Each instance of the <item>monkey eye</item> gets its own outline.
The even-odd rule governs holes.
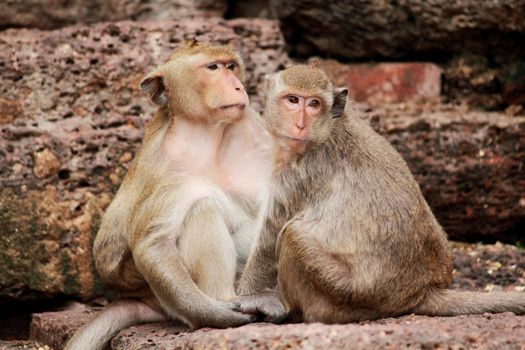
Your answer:
[[[290,103],[297,104],[299,101],[298,97],[296,96],[291,95],[287,97],[287,99]]]
[[[319,108],[320,106],[320,101],[318,100],[314,100],[316,99],[312,100],[309,104],[309,106],[315,108]]]
[[[226,65],[227,69],[232,70],[232,71],[235,70],[236,66],[237,67],[236,63],[232,62],[231,62]]]
[[[218,65],[219,64],[214,63],[210,63],[212,64],[207,65],[207,68],[211,70],[215,70],[219,68]]]

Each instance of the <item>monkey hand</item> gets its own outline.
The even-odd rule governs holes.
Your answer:
[[[205,327],[218,328],[223,328],[238,327],[246,324],[255,322],[260,319],[255,315],[241,312],[238,308],[237,303],[233,302],[219,302],[214,309],[214,312],[207,315],[206,319],[201,322],[191,322],[194,329]]]
[[[236,306],[236,310],[248,314],[260,315],[265,322],[278,323],[283,322],[288,313],[277,292],[272,290],[268,290],[257,294],[238,297],[235,301]]]

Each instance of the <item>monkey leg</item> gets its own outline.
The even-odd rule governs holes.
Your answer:
[[[347,259],[334,253],[313,235],[308,233],[303,233],[294,228],[295,224],[291,224],[284,229],[279,236],[277,273],[278,277],[278,290],[289,313],[289,322],[304,322],[343,323],[378,318],[378,314],[368,306],[358,294],[354,288],[355,278],[352,274],[352,268]]]
[[[144,277],[164,310],[172,317],[182,320],[193,328],[197,328],[206,326],[220,328],[237,326],[254,321],[256,317],[233,311],[235,305],[215,298],[230,298],[233,294],[233,281],[235,274],[235,253],[226,238],[229,233],[221,213],[212,200],[200,200],[191,209],[177,236],[181,239],[177,242],[170,236],[164,236],[154,231],[151,232],[138,242],[133,250],[133,255],[137,268]]]
[[[190,213],[186,216],[178,244],[180,255],[194,282],[206,295],[217,300],[230,300],[235,297],[234,284],[237,266],[237,251],[233,240],[222,214],[216,204],[212,200],[204,199],[193,205]]]

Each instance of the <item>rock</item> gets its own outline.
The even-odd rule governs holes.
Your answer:
[[[412,0],[396,1],[392,0],[378,1],[369,0],[354,2],[350,1],[316,0],[306,2],[299,0],[276,0],[271,3],[281,22],[281,26],[291,52],[302,57],[320,53],[324,56],[346,59],[366,59],[389,58],[402,59],[420,57],[446,57],[449,53],[465,51],[489,56],[501,54],[521,56],[525,56],[525,23],[523,19],[525,4],[522,0],[492,1],[463,0],[447,1],[443,0],[431,1]]]
[[[462,103],[486,110],[501,110],[505,103],[502,95],[503,79],[503,68],[509,65],[507,62],[498,64],[487,58],[482,56],[469,54],[462,54],[454,57],[447,62],[443,70],[443,96],[445,101]]]
[[[525,316],[518,317],[510,313],[497,315],[465,316],[449,318],[438,317],[412,316],[356,324],[340,325],[308,324],[286,325],[254,324],[234,329],[220,330],[204,329],[186,333],[179,328],[168,324],[135,326],[119,333],[110,343],[113,350],[136,350],[151,346],[160,349],[188,348],[209,349],[223,348],[228,349],[336,349],[435,348],[497,348],[502,346],[519,348],[525,336]]]
[[[381,63],[379,64],[373,64],[353,65],[349,66],[347,74],[348,79],[347,84],[349,91],[349,96],[354,100],[358,102],[367,102],[372,104],[385,103],[394,103],[411,101],[416,100],[438,100],[440,95],[441,75],[441,70],[435,64],[429,63]]]
[[[0,32],[0,133],[0,298],[26,299],[62,295],[90,298],[105,292],[93,271],[91,245],[104,211],[118,187],[132,158],[141,142],[144,126],[154,111],[154,107],[137,87],[141,78],[157,64],[163,62],[173,50],[180,46],[185,36],[194,36],[203,42],[230,45],[239,50],[247,63],[246,86],[254,106],[260,110],[263,92],[258,90],[265,74],[287,63],[282,36],[275,21],[256,19],[227,21],[216,18],[196,18],[177,21],[135,22],[119,22],[70,27],[54,31],[11,29]]]
[[[471,244],[456,242],[451,242],[454,260],[454,265],[452,285],[452,289],[464,289],[490,291],[495,290],[518,291],[525,291],[525,250],[511,245],[507,245],[499,243],[486,245],[482,244]]]
[[[505,65],[502,73],[503,81],[502,95],[503,99],[507,104],[512,105],[521,105],[525,106],[525,60],[521,61],[515,61],[509,64]]]
[[[41,343],[30,341],[17,340],[13,341],[4,341],[0,340],[0,350],[52,350],[49,346],[41,344]]]
[[[75,331],[94,317],[96,311],[100,311],[100,308],[90,308],[83,304],[75,303],[68,307],[65,311],[55,312],[47,312],[34,314],[31,321],[30,330],[30,339],[36,340],[39,339],[44,343],[50,346],[55,350],[62,349],[68,339],[72,337]]]
[[[141,349],[150,347],[157,349],[196,348],[200,349],[231,348],[270,349],[293,348],[320,348],[327,349],[350,348],[397,348],[406,347],[415,349],[428,348],[458,348],[496,349],[500,347],[518,349],[525,336],[525,316],[518,317],[508,313],[499,315],[465,316],[448,318],[412,316],[346,325],[331,326],[318,324],[307,325],[303,324],[277,326],[266,324],[257,324],[234,329],[223,330],[203,329],[190,334],[184,327],[175,323],[155,323],[132,327],[119,333],[112,341],[112,349]],[[469,244],[452,242],[451,246],[454,256],[453,289],[496,290],[521,291],[525,290],[525,250],[499,243],[492,245]],[[34,314],[30,328],[30,338],[49,345],[58,350],[73,333],[78,328],[94,316],[97,309],[75,304],[63,311]]]
[[[227,6],[227,0],[153,0],[149,1],[133,0],[82,0],[60,1],[32,0],[27,1],[5,0],[0,3],[0,28],[21,27],[48,29],[52,29],[74,24],[84,23],[89,24],[106,21],[133,20],[154,20],[177,19],[196,15],[221,16],[225,13]]]
[[[505,113],[470,111],[457,107],[428,104],[406,104],[386,105],[373,109],[365,107],[366,114],[376,130],[387,138],[405,159],[419,184],[425,197],[442,226],[452,239],[468,241],[496,241],[516,242],[523,240],[523,223],[525,219],[525,181],[523,181],[523,170],[525,166],[525,117],[508,117]]]
[[[33,157],[34,159],[34,166],[33,171],[36,178],[41,179],[57,173],[60,167],[60,163],[56,156],[47,148],[41,151],[35,152]]]
[[[241,17],[248,18],[252,17],[261,18],[269,18],[276,19],[276,14],[272,6],[271,1],[263,0],[244,0],[242,1],[228,1],[228,8],[225,14],[225,18],[237,18]]]
[[[111,350],[135,350],[147,348],[166,349],[301,349],[309,348],[316,349],[383,349],[408,348],[412,349],[431,348],[462,348],[493,349],[506,348],[519,349],[525,336],[525,316],[516,316],[510,312],[494,315],[489,314],[470,316],[446,317],[409,316],[345,325],[303,324],[278,325],[266,324],[256,324],[222,330],[206,328],[191,332],[187,329],[172,323],[155,323],[133,326],[120,332],[111,342]],[[46,327],[46,331],[39,334],[38,341],[44,341],[45,337],[57,338],[57,334],[67,328],[68,335],[77,325],[70,325],[74,316],[67,311],[62,312],[38,314],[38,323],[32,323],[32,330],[38,327]],[[56,350],[62,349],[63,343],[54,342],[50,343]]]
[[[7,100],[0,97],[0,124],[6,124],[10,123],[18,116],[22,113],[20,105],[14,100]]]

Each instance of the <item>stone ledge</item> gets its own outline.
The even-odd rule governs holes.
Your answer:
[[[316,349],[393,349],[399,348],[418,349],[425,348],[432,349],[441,348],[458,349],[465,348],[488,349],[523,349],[525,337],[525,316],[517,316],[511,313],[493,314],[450,317],[432,317],[411,315],[399,318],[391,318],[377,321],[346,325],[300,324],[274,325],[261,323],[223,330],[206,328],[191,332],[185,328],[172,323],[155,323],[133,326],[120,332],[111,342],[111,349],[116,350],[131,350],[148,348],[165,349]],[[85,320],[92,317],[92,310],[85,307],[58,312],[44,313],[35,315],[31,328],[32,339],[48,344],[57,350],[62,348],[65,341],[81,323],[80,319]]]

